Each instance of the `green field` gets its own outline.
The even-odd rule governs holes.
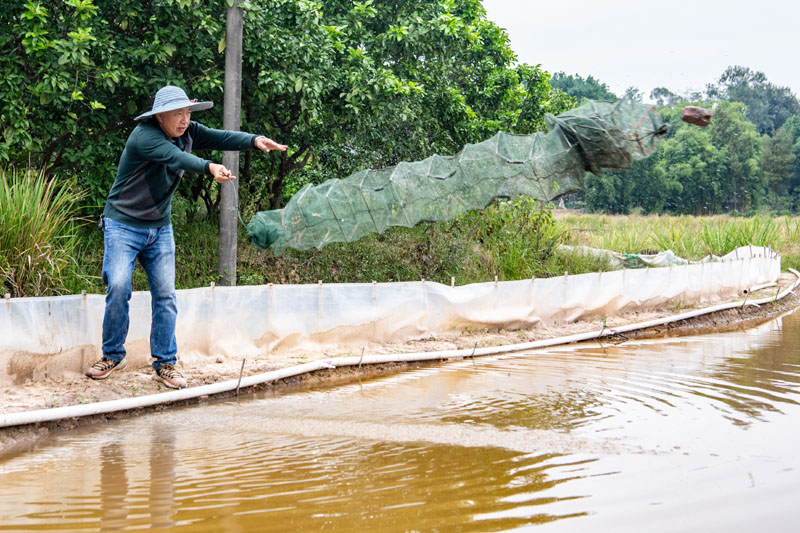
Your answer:
[[[735,217],[720,215],[702,217],[653,215],[648,216],[628,215],[600,215],[564,212],[557,212],[555,218],[558,224],[570,231],[569,244],[580,244],[627,253],[655,253],[670,249],[683,258],[698,260],[710,254],[723,255],[738,247],[750,244],[770,247],[782,254],[782,268],[798,268],[800,264],[800,216],[762,217]]]

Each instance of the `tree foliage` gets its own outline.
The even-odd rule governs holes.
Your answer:
[[[730,66],[721,76],[718,84],[708,85],[706,95],[695,93],[679,95],[664,87],[655,88],[650,95],[671,129],[669,136],[648,160],[635,162],[631,169],[622,173],[587,179],[586,207],[594,211],[625,213],[635,209],[653,213],[666,212],[696,214],[728,212],[751,213],[763,208],[781,212],[799,207],[800,193],[800,104],[788,88],[778,87],[768,82],[765,75],[740,66]],[[681,108],[688,104],[714,109],[715,115],[709,127],[703,129],[685,124],[679,119]]]
[[[790,190],[792,182],[795,157],[793,150],[792,136],[787,129],[782,128],[773,136],[763,135],[762,142],[761,169],[766,183],[771,194],[771,202],[775,209],[780,211],[791,207]]]
[[[790,116],[800,114],[800,104],[788,87],[779,87],[769,82],[764,73],[755,71],[741,66],[731,66],[726,69],[720,77],[717,85],[712,84],[707,87],[707,91],[710,98],[745,103],[747,119],[755,125],[759,133],[773,135]]]
[[[745,105],[740,103],[721,101],[717,106],[709,131],[713,145],[719,150],[723,150],[724,166],[722,177],[729,195],[725,197],[726,206],[735,212],[751,210],[758,207],[766,190],[760,166],[761,144],[759,135],[754,124],[745,118]]]
[[[0,70],[4,82],[0,87],[0,129],[5,136],[0,146],[0,162],[37,168],[57,176],[77,175],[82,186],[89,190],[91,204],[101,204],[113,178],[124,141],[133,125],[133,117],[149,108],[154,92],[166,83],[182,84],[194,97],[219,99],[223,79],[215,67],[217,43],[224,32],[224,18],[188,1],[151,3],[99,0],[68,0],[61,2],[27,0],[6,2],[0,5],[1,41]]]
[[[617,96],[612,92],[606,84],[601,82],[590,75],[584,78],[577,74],[573,75],[568,75],[563,72],[556,72],[552,78],[552,86],[575,98],[580,102],[587,99],[596,100],[616,100]]]
[[[697,128],[681,127],[673,137],[665,141],[656,165],[657,175],[668,178],[676,184],[673,195],[666,200],[669,208],[680,213],[699,215],[719,212],[729,192],[728,183],[722,178],[724,158],[719,148],[713,144],[710,132]]]
[[[526,133],[543,127],[545,113],[560,113],[575,104],[571,98],[550,86],[549,75],[537,66],[517,65],[505,31],[490,22],[479,0],[405,0],[394,2],[327,0],[247,0],[240,4],[244,10],[242,130],[265,134],[291,146],[287,153],[254,156],[246,152],[241,169],[241,202],[251,209],[277,208],[285,196],[306,182],[341,177],[358,169],[423,158],[433,153],[452,153],[466,143],[480,141],[500,129]],[[130,0],[16,0],[0,5],[0,73],[4,77],[0,87],[0,162],[39,168],[57,176],[77,175],[94,205],[102,204],[114,175],[118,158],[136,115],[150,107],[155,90],[168,83],[184,87],[191,97],[221,103],[224,72],[225,3],[188,0],[137,2]],[[185,176],[180,190],[191,210],[201,198],[212,213],[218,199],[214,185],[202,176]],[[213,127],[221,126],[221,105],[194,117]]]
[[[789,187],[789,191],[794,197],[794,204],[799,203],[797,198],[800,194],[796,191],[800,191],[800,115],[794,115],[785,122],[781,129],[789,138],[792,144],[792,154],[794,157],[791,169],[791,177]]]
[[[650,92],[650,97],[657,105],[662,107],[667,106],[671,106],[683,101],[684,98],[665,87],[656,87]]]
[[[302,24],[306,31],[296,31],[297,17],[280,25],[288,42],[285,48],[302,50],[302,57],[289,59],[302,64],[292,64],[290,80],[283,80],[286,62],[274,56],[267,39],[246,39],[245,55],[269,73],[270,79],[252,78],[245,82],[256,86],[255,91],[265,98],[263,104],[277,108],[269,118],[279,127],[278,136],[296,150],[287,156],[290,164],[260,172],[270,192],[269,208],[278,208],[283,198],[305,183],[344,177],[359,169],[389,166],[403,160],[419,160],[434,153],[451,154],[465,144],[482,140],[499,130],[527,132],[543,128],[545,112],[558,113],[572,106],[574,101],[549,86],[549,75],[536,66],[517,65],[504,31],[489,21],[479,0],[430,2],[418,0],[388,3],[362,2],[352,3],[332,0],[313,5],[313,12]],[[264,20],[246,20],[245,27],[262,32]],[[253,179],[250,194],[266,189]],[[252,18],[276,16],[272,12],[252,12]],[[320,30],[325,33],[309,44],[308,34],[318,34]]]
[[[684,101],[676,106],[661,109],[661,115],[670,126],[671,131],[668,137],[648,159],[635,162],[630,170],[606,177],[587,179],[586,205],[590,210],[625,214],[636,208],[651,213],[667,212],[700,215],[725,211],[746,212],[757,208],[764,197],[766,186],[761,168],[761,138],[755,130],[755,126],[744,118],[744,107],[741,103],[717,102],[711,126],[704,129],[681,122],[679,117]],[[694,102],[709,108],[713,103]]]

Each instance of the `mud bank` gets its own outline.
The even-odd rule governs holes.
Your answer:
[[[56,380],[44,376],[30,382],[0,388],[0,412],[7,413],[74,405],[154,394],[165,391],[163,386],[153,380],[153,373],[145,361],[113,375],[105,381],[92,381],[79,374]],[[367,354],[406,353],[507,345],[594,331],[647,321],[681,313],[694,307],[671,306],[651,312],[634,312],[612,317],[512,331],[469,330],[458,335],[443,336],[399,344],[379,345],[366,345],[362,348]],[[608,338],[607,342],[617,343],[632,339],[701,334],[750,328],[799,307],[800,299],[795,293],[782,299],[765,305],[731,309]],[[362,352],[325,350],[269,353],[256,358],[245,359],[242,372],[242,359],[220,358],[209,364],[182,364],[181,369],[192,387],[230,379],[262,373],[316,360],[346,355],[357,355]],[[257,392],[266,390],[287,391],[330,386],[405,370],[435,363],[388,363],[321,370],[241,390],[238,398],[245,399]],[[136,416],[143,413],[203,403],[210,400],[208,395],[193,399],[117,413],[90,416],[10,428],[0,428],[0,454],[9,452],[16,447],[27,445],[54,432],[67,431],[76,427]],[[767,297],[776,293],[774,287],[749,295],[753,299]],[[795,280],[793,275],[782,275],[780,285],[785,287]],[[236,397],[234,392],[215,395],[214,400]]]

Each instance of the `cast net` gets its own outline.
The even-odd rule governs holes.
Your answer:
[[[652,106],[626,99],[614,102],[592,101],[561,115],[546,117],[548,132],[520,135],[501,132],[480,143],[467,145],[454,156],[434,155],[419,162],[402,162],[393,167],[360,171],[344,179],[332,179],[318,185],[307,185],[295,194],[284,208],[256,213],[247,225],[253,243],[261,249],[269,248],[278,256],[289,247],[301,250],[323,247],[334,242],[352,242],[372,232],[381,233],[391,226],[412,227],[420,223],[453,219],[470,210],[484,208],[496,199],[523,196],[550,202],[560,196],[584,189],[584,176],[587,170],[599,175],[603,170],[623,170],[631,167],[632,159],[649,156],[667,129]]]

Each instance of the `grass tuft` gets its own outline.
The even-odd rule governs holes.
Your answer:
[[[0,169],[0,262],[0,290],[15,297],[59,294],[70,291],[65,284],[70,275],[70,269],[75,263],[72,253],[76,244],[76,210],[82,195],[73,193],[69,184],[57,184],[39,172]],[[77,276],[77,269],[72,269],[71,274]]]

